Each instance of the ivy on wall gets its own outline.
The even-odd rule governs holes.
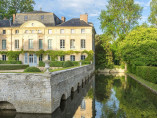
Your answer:
[[[67,51],[57,51],[51,50],[43,51],[45,50],[33,51],[26,51],[23,50],[19,51],[0,51],[0,54],[4,54],[7,55],[9,61],[10,60],[16,60],[19,55],[22,54],[27,53],[32,54],[36,54],[38,56],[42,54],[43,55],[50,55],[52,61],[56,60],[58,57],[58,56],[62,56],[74,54],[79,54],[79,53],[83,54],[87,54],[88,55],[86,59],[84,60],[87,61],[91,61],[93,60],[93,56],[94,52],[92,50],[88,51],[87,50],[81,51],[75,51],[71,50]]]

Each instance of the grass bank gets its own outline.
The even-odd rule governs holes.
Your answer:
[[[127,73],[127,75],[128,75],[143,85],[151,90],[155,93],[157,94],[157,84],[149,82],[150,81],[145,80],[140,77],[136,76],[136,75],[131,73]]]

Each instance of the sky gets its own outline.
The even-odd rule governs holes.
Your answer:
[[[62,16],[66,17],[66,20],[70,20],[72,18],[80,18],[80,14],[84,14],[87,13],[88,15],[88,21],[93,23],[96,30],[97,34],[102,34],[102,30],[100,28],[100,22],[98,18],[99,18],[101,11],[101,10],[105,10],[105,6],[106,6],[108,2],[107,1],[109,0],[35,0],[36,4],[35,5],[35,10],[40,10],[41,7],[42,9],[42,11],[52,12],[58,16],[60,19]],[[139,20],[139,24],[141,24],[145,22],[148,22],[147,19],[150,13],[150,1],[152,0],[135,0],[135,4],[136,3],[143,7],[143,10],[141,19]]]

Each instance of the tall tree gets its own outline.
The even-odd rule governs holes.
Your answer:
[[[155,25],[156,28],[157,26],[157,0],[153,0],[150,2],[150,6],[151,12],[149,17],[148,20],[151,24]]]
[[[5,17],[9,19],[13,18],[12,17],[12,14],[20,13],[24,12],[28,12],[33,11],[34,7],[32,6],[35,4],[34,0],[1,0],[0,4],[1,10],[0,8],[1,19]]]
[[[105,34],[106,32],[107,34],[112,36],[113,39],[120,38],[118,39],[123,39],[128,32],[135,26],[138,24],[138,19],[140,19],[142,10],[142,7],[141,7],[137,4],[134,3],[134,0],[109,0],[107,5],[106,10],[102,10],[99,18],[101,23],[101,28]]]

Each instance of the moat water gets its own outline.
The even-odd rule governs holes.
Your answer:
[[[137,82],[131,78],[126,76],[127,75],[121,76],[115,76],[102,74],[98,74],[94,76],[88,81],[88,82],[79,88],[80,89],[71,95],[66,101],[62,102],[61,106],[54,113],[50,115],[46,114],[18,114],[14,111],[0,111],[0,118],[157,118],[157,95],[153,93],[148,89],[141,85]]]

